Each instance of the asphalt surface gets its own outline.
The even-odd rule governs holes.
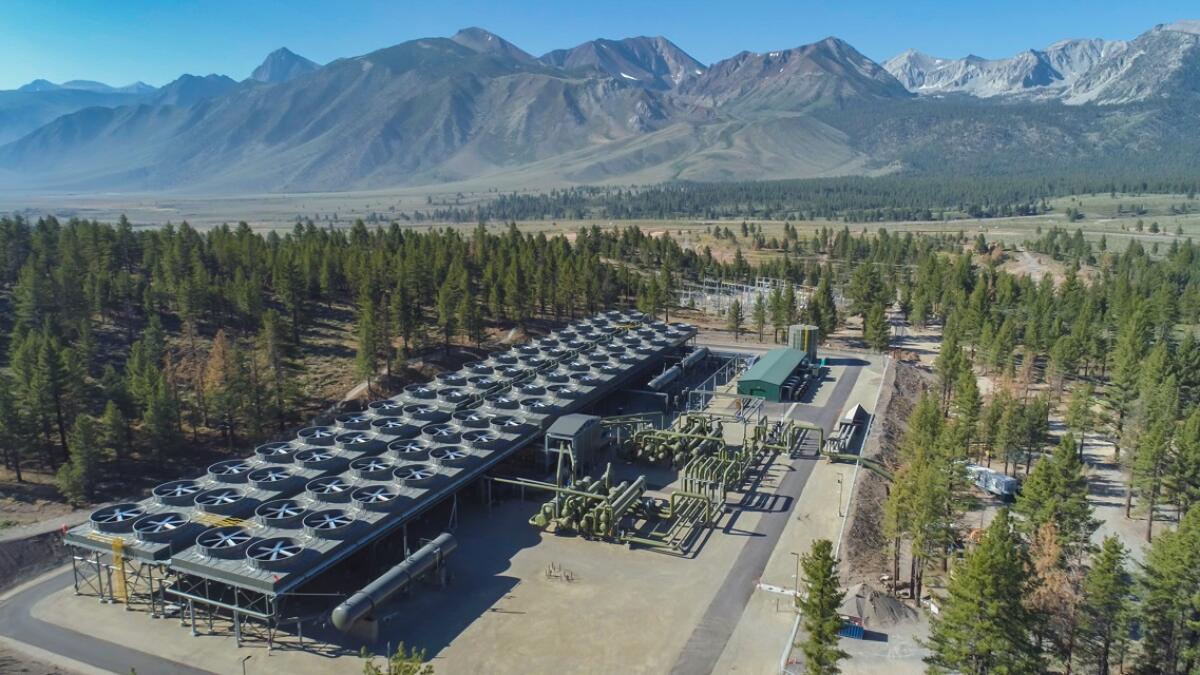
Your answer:
[[[171,660],[161,658],[39,620],[31,615],[31,608],[43,598],[70,585],[72,581],[72,573],[68,570],[36,583],[9,597],[0,607],[0,634],[13,640],[114,673],[129,673],[132,669],[143,675],[166,673],[185,675],[208,675],[209,671],[200,670]]]
[[[671,671],[673,675],[695,675],[712,673],[745,609],[787,524],[799,496],[812,472],[816,458],[798,458],[793,461],[792,468],[784,477],[773,494],[790,498],[786,510],[766,512],[759,519],[756,535],[748,540],[701,619],[693,631]],[[849,365],[836,383],[828,401],[823,407],[798,405],[792,418],[815,423],[829,433],[837,422],[856,381],[863,371],[863,365]]]

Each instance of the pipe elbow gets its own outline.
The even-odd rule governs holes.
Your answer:
[[[334,608],[331,614],[331,621],[336,628],[343,632],[348,632],[357,621],[370,612],[374,605],[369,595],[360,591],[354,594]]]

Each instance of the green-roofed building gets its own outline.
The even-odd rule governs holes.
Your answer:
[[[789,348],[777,348],[766,353],[744,372],[738,382],[738,391],[739,395],[760,397],[771,402],[780,402],[794,399],[802,390],[807,381],[811,369],[815,364],[809,363],[809,356],[805,351]]]

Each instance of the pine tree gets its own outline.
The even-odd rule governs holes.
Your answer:
[[[426,650],[414,648],[410,651],[402,641],[394,653],[387,659],[386,670],[377,666],[368,654],[362,654],[364,661],[363,675],[434,675],[434,668],[432,664],[425,663],[426,657]]]
[[[1152,541],[1154,523],[1166,481],[1166,474],[1169,467],[1170,451],[1174,437],[1178,396],[1174,376],[1170,376],[1156,388],[1149,403],[1147,430],[1137,438],[1133,464],[1133,485],[1136,489],[1147,510],[1146,541]]]
[[[12,380],[6,373],[0,370],[0,450],[3,454],[3,459],[5,466],[13,471],[16,482],[23,482],[22,466],[22,447],[26,441],[26,431],[22,414],[13,395],[14,387]]]
[[[378,350],[378,360],[382,361],[385,374],[389,379],[392,375],[392,368],[395,355],[395,336],[393,332],[394,322],[390,315],[391,305],[383,300],[375,304],[377,315],[375,326],[378,332],[376,343]]]
[[[793,284],[790,282],[785,285],[781,304],[783,312],[783,323],[785,328],[796,323],[799,319],[796,290]]]
[[[805,656],[805,671],[811,675],[832,675],[840,672],[837,663],[848,655],[838,648],[838,632],[843,624],[838,611],[844,594],[841,589],[836,569],[837,562],[832,553],[832,542],[824,539],[818,539],[813,542],[811,552],[801,557],[801,572],[804,580],[805,592],[796,601],[803,618],[804,640],[799,644]]]
[[[1080,559],[1087,548],[1091,535],[1099,525],[1092,515],[1087,480],[1072,436],[1066,435],[1050,456],[1039,460],[1026,480],[1014,507],[1014,512],[1022,517],[1024,530],[1032,535],[1048,524],[1053,524],[1065,552],[1074,559]]]
[[[14,407],[17,423],[27,429],[30,443],[41,450],[44,467],[54,472],[58,465],[58,459],[54,451],[51,429],[52,425],[49,405],[45,400],[46,396],[45,387],[40,381],[37,368],[40,337],[38,332],[28,331],[22,336],[15,330],[10,349],[9,362],[14,384],[20,389],[14,392]]]
[[[893,542],[893,570],[895,578],[899,578],[899,553],[901,539],[911,540],[910,583],[915,598],[921,596],[923,574],[926,566],[932,561],[944,558],[956,539],[955,521],[966,505],[965,480],[961,459],[960,432],[955,425],[947,425],[934,395],[927,392],[918,402],[908,419],[908,428],[901,440],[899,451],[900,465],[894,471],[893,484],[884,508],[884,529]]]
[[[672,299],[676,297],[676,287],[675,280],[669,265],[664,264],[660,271],[658,285],[660,293],[660,306],[664,313],[664,321],[670,322],[670,308],[672,303]]]
[[[789,324],[788,319],[788,302],[794,303],[794,291],[789,283],[787,287],[791,299],[787,301],[783,292],[777,287],[772,289],[768,302],[769,315],[773,330],[773,342],[778,342],[781,334],[785,334]]]
[[[1069,429],[1079,434],[1078,446],[1081,459],[1084,453],[1087,433],[1092,426],[1094,417],[1091,409],[1094,392],[1092,383],[1084,383],[1076,388],[1069,402],[1065,421]]]
[[[292,379],[292,366],[288,358],[290,346],[287,342],[287,334],[284,329],[282,317],[274,310],[267,310],[263,315],[261,328],[257,337],[257,353],[256,357],[261,364],[267,401],[267,415],[275,419],[277,428],[282,431],[285,427],[288,414],[295,396],[295,389]]]
[[[1116,536],[1110,536],[1105,538],[1083,582],[1082,605],[1079,612],[1080,621],[1077,653],[1082,664],[1091,668],[1098,675],[1109,675],[1113,664],[1121,665],[1120,654],[1124,653],[1129,637],[1129,627],[1132,581],[1126,569],[1126,551]]]
[[[65,375],[62,368],[61,346],[56,338],[52,336],[47,328],[43,333],[38,343],[37,359],[34,374],[33,386],[36,401],[53,415],[61,446],[65,454],[70,451],[66,429],[65,392]]]
[[[409,289],[406,274],[402,272],[400,280],[391,294],[392,309],[391,316],[396,323],[396,331],[403,340],[405,356],[411,351],[414,336],[420,323],[420,308],[416,304]]]
[[[478,305],[471,293],[464,293],[460,299],[457,311],[457,320],[467,339],[478,347],[482,344],[484,333],[484,326],[483,317]]]
[[[832,288],[832,279],[833,273],[832,268],[827,262],[815,292],[810,302],[812,310],[812,321],[820,330],[821,339],[825,339],[835,331],[839,322],[837,310]]]
[[[727,328],[734,332],[736,342],[738,340],[743,329],[745,319],[743,309],[740,301],[735,299],[729,306],[727,314]]]
[[[1186,409],[1200,403],[1200,341],[1193,332],[1188,331],[1179,343],[1175,355],[1174,371],[1179,379],[1180,396],[1181,406]]]
[[[1200,503],[1200,405],[1196,405],[1179,428],[1174,446],[1168,459],[1167,486],[1171,497],[1175,503],[1180,517],[1194,506]]]
[[[366,381],[369,393],[375,378],[379,371],[378,352],[379,354],[378,333],[375,324],[374,302],[368,297],[361,302],[359,309],[357,327],[356,375]]]
[[[874,305],[886,302],[884,284],[877,265],[871,264],[864,264],[858,266],[854,271],[846,291],[846,295],[850,302],[850,314],[856,314],[865,317]]]
[[[969,363],[958,338],[957,331],[948,330],[935,363],[935,367],[941,384],[941,397],[943,408],[947,407],[956,382],[961,372],[965,369],[969,370]]]
[[[302,344],[300,327],[301,319],[305,314],[306,295],[304,291],[299,261],[292,255],[285,255],[280,257],[273,274],[273,285],[289,315],[292,329],[292,341],[298,345]],[[321,286],[327,298],[332,295],[332,271],[326,269],[326,264],[332,265],[331,256],[322,256],[321,279]]]
[[[760,343],[764,340],[764,331],[767,320],[767,309],[764,295],[760,293],[756,295],[752,311],[752,321]]]
[[[1021,601],[1031,590],[1031,580],[1028,574],[1028,556],[1006,509],[1001,509],[986,530],[980,542],[951,573],[947,597],[932,620],[927,646],[932,653],[925,659],[933,673],[959,672],[974,675],[1042,672],[1042,660],[1031,638],[1036,619]]]
[[[1193,673],[1200,659],[1200,610],[1197,600],[1200,595],[1200,508],[1193,507],[1180,522],[1176,530],[1162,533],[1149,549],[1137,585],[1140,601],[1139,621],[1144,634],[1136,664],[1138,674],[1183,675]]]
[[[1063,549],[1060,535],[1054,522],[1046,522],[1035,531],[1030,541],[1030,555],[1035,582],[1032,590],[1025,600],[1026,606],[1036,615],[1035,634],[1039,650],[1046,650],[1048,640],[1049,651],[1070,670],[1077,638],[1078,608],[1080,601],[1081,567],[1079,559],[1072,559]]]
[[[975,374],[969,364],[961,370],[954,386],[953,408],[964,436],[964,448],[969,454],[970,445],[974,441],[979,423],[982,409],[982,401]]]
[[[60,490],[72,504],[83,504],[93,497],[99,470],[101,451],[94,421],[88,415],[81,415],[76,418],[71,434],[70,461],[59,468],[55,478]]]
[[[995,442],[996,449],[1003,459],[1004,463],[1004,473],[1009,474],[1014,473],[1019,462],[1018,453],[1023,433],[1024,419],[1024,407],[1017,400],[1009,400],[1004,408],[996,429]]]
[[[864,340],[871,349],[880,352],[886,351],[890,338],[890,325],[887,320],[882,303],[877,302],[871,306],[864,317],[863,330]]]
[[[1131,406],[1138,393],[1138,382],[1148,341],[1149,329],[1144,309],[1139,305],[1123,324],[1117,338],[1113,358],[1114,362],[1110,386],[1106,389],[1107,396],[1117,414],[1116,427],[1119,436],[1123,430],[1125,421],[1131,410]],[[1120,446],[1117,445],[1116,452],[1119,459]]]
[[[110,399],[106,403],[100,422],[100,437],[103,446],[111,451],[115,459],[120,460],[128,456],[130,449],[128,445],[129,433],[127,421],[120,409],[114,401]]]
[[[448,351],[451,339],[457,331],[456,325],[458,304],[458,294],[454,286],[445,282],[439,290],[437,297],[437,307],[438,325],[441,330],[443,345],[443,349]]]
[[[160,322],[157,316],[151,316],[140,337],[130,348],[130,355],[126,365],[126,371],[129,380],[128,391],[132,399],[140,409],[145,410],[154,395],[157,382],[161,376],[165,351],[165,336]]]
[[[638,310],[652,317],[656,317],[663,304],[663,292],[656,277],[650,276],[641,286],[636,305]]]
[[[177,427],[175,422],[178,412],[171,392],[169,383],[165,373],[160,372],[150,385],[149,398],[142,420],[142,426],[151,447],[151,453],[155,459],[161,459],[173,453],[177,442]]]
[[[205,368],[204,377],[204,394],[213,420],[221,429],[231,445],[233,434],[242,405],[241,392],[238,385],[242,374],[238,366],[240,361],[236,347],[227,337],[225,332],[222,328],[214,336]]]

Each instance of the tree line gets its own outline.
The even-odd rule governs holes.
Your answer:
[[[1053,176],[991,176],[986,180],[941,172],[870,177],[847,177],[716,183],[683,181],[643,186],[585,186],[554,189],[544,192],[500,192],[482,197],[478,204],[442,206],[414,217],[418,222],[431,219],[457,223],[502,222],[517,220],[605,219],[610,220],[687,218],[713,220],[748,219],[787,220],[836,220],[860,224],[890,220],[937,221],[963,217],[982,218],[1034,215],[1049,211],[1048,199],[1076,194],[1183,194],[1192,197],[1200,186],[1193,175],[1183,170],[1152,179],[1116,174],[1060,172]]]
[[[1077,258],[1057,283],[1048,274],[1039,281],[971,263],[970,252],[926,257],[913,268],[893,269],[895,296],[888,289],[887,268],[858,273],[847,295],[891,298],[912,324],[937,323],[943,339],[935,367],[938,383],[917,402],[898,450],[882,525],[892,544],[893,579],[907,578],[914,597],[922,597],[928,571],[950,574],[947,594],[933,620],[929,664],[935,672],[1041,672],[1051,666],[1086,665],[1090,672],[1106,673],[1131,663],[1138,673],[1187,673],[1199,666],[1200,567],[1200,349],[1195,334],[1200,308],[1200,260],[1193,242],[1174,243],[1163,257],[1153,257],[1135,241],[1123,252],[1095,250],[1090,242],[1077,242],[1079,257],[1094,264],[1085,283]],[[1126,513],[1145,516],[1145,539],[1152,544],[1142,570],[1134,569],[1117,539],[1097,543],[1084,466],[1089,435],[1111,438],[1116,458],[1127,470]],[[965,466],[982,463],[1025,479],[1012,510],[1003,509],[975,541],[962,515],[976,506]],[[1060,409],[1067,430],[1055,444],[1049,433],[1049,417]],[[994,391],[985,399],[976,383],[979,375],[990,376]],[[1173,520],[1174,530],[1156,533],[1155,524]],[[909,569],[900,570],[901,551],[908,551]]]
[[[668,242],[627,231],[585,229],[571,242],[564,236],[527,235],[512,227],[468,230],[402,228],[396,224],[370,229],[361,222],[340,230],[303,222],[289,232],[255,232],[243,223],[200,232],[184,223],[156,229],[136,228],[123,217],[115,225],[83,220],[0,218],[0,459],[19,481],[29,465],[58,474],[64,493],[77,502],[91,498],[99,481],[128,458],[139,458],[159,467],[185,460],[216,437],[229,448],[280,433],[329,403],[316,397],[304,367],[306,357],[344,359],[369,380],[390,372],[415,350],[445,346],[452,341],[479,343],[488,327],[519,325],[536,318],[558,320],[633,301],[663,267],[685,274],[727,274],[726,266]],[[341,322],[343,313],[356,338],[348,353],[315,337],[322,322]]]

